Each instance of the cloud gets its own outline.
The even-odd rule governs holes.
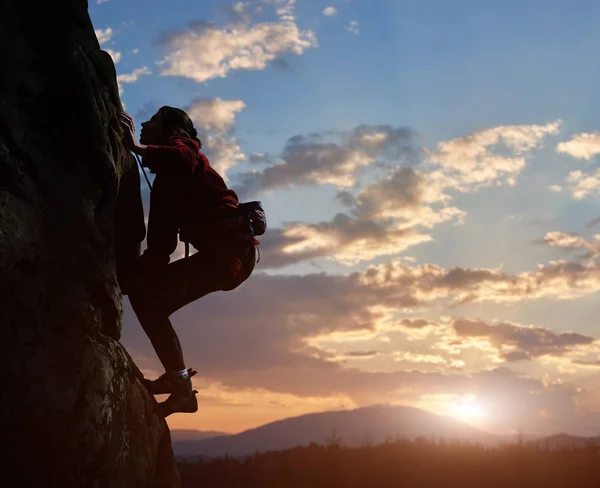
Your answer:
[[[103,46],[111,40],[113,35],[113,31],[111,27],[107,27],[106,29],[95,29],[95,33],[99,43],[102,47],[112,58],[115,64],[119,63],[121,57],[121,53],[112,49]]]
[[[596,248],[595,244],[591,243],[584,238],[580,236],[565,233],[557,231],[547,232],[541,242],[552,247],[560,248],[565,250],[580,249],[585,248],[592,250]],[[597,235],[595,239],[599,239]]]
[[[428,320],[421,318],[406,318],[401,320],[399,325],[406,328],[413,329],[422,329],[426,327],[439,325],[438,323]]]
[[[596,218],[590,220],[586,223],[585,228],[589,229],[594,227],[600,224],[600,217],[596,217]]]
[[[119,52],[109,48],[105,48],[104,50],[110,55],[113,60],[114,64],[118,64],[121,58],[121,52]]]
[[[558,193],[562,191],[562,188],[558,185],[549,185],[547,188],[551,191],[556,192]]]
[[[583,133],[575,135],[568,141],[559,143],[556,148],[556,152],[566,154],[575,158],[582,159],[589,161],[600,153],[600,131],[593,133]],[[566,188],[575,200],[580,200],[590,195],[597,195],[600,188],[600,168],[592,172],[585,172],[578,170],[570,172],[566,179]],[[558,185],[552,185],[551,189],[554,191],[560,191],[563,189]]]
[[[398,181],[407,176],[420,182],[423,192],[427,192],[423,200],[427,202],[448,202],[452,197],[441,194],[444,189],[455,188],[461,191],[469,191],[495,183],[511,183],[526,163],[525,153],[539,146],[544,136],[558,132],[560,121],[548,125],[502,126],[474,132],[459,138],[440,142],[436,150],[423,150],[412,147],[413,135],[410,129],[385,125],[360,125],[349,131],[341,132],[329,131],[291,137],[287,142],[278,161],[261,170],[242,174],[241,191],[261,191],[305,185],[332,184],[342,190],[356,185],[359,171],[371,165],[397,166],[402,162],[411,167],[426,160],[435,169],[426,173],[410,175],[406,170],[397,169],[396,180],[390,174],[391,183],[381,183],[379,190],[384,191],[386,187],[398,187]],[[493,151],[501,144],[516,157],[502,156]]]
[[[391,223],[383,223],[371,220],[358,220],[340,212],[330,221],[316,224],[300,223],[292,223],[282,231],[270,237],[271,232],[262,240],[265,258],[265,267],[278,267],[304,260],[320,257],[329,257],[344,265],[352,265],[381,256],[397,254],[410,247],[421,243],[431,241],[431,237],[410,228],[397,228]]]
[[[529,353],[525,351],[519,350],[511,350],[513,351],[503,352],[503,357],[506,361],[511,362],[515,362],[527,360],[531,359],[531,357]]]
[[[414,363],[423,363],[440,364],[444,364],[447,362],[441,356],[434,354],[423,354],[413,353],[405,351],[398,351],[392,355],[393,361],[408,361]]]
[[[194,122],[196,127],[204,131],[208,131],[221,134],[230,132],[234,128],[236,116],[247,106],[242,100],[223,100],[220,98],[197,98],[191,104],[187,106],[186,111],[190,117]]]
[[[342,188],[356,184],[355,174],[359,169],[371,163],[372,159],[360,152],[346,150],[334,143],[312,143],[303,140],[293,139],[289,141],[283,156],[283,161],[270,166],[259,172],[246,173],[245,185],[248,189],[267,190],[282,187],[291,188],[297,186],[312,184],[331,184]]]
[[[248,155],[247,162],[255,165],[270,164],[275,164],[275,157],[269,153],[261,152],[256,152]]]
[[[252,19],[252,14],[249,10],[250,2],[239,1],[233,4],[225,6],[220,6],[218,10],[222,13],[234,24],[241,23],[239,22],[248,23]]]
[[[546,233],[543,239],[534,242],[540,243],[569,252],[577,250],[585,251],[584,254],[577,256],[575,260],[587,260],[600,257],[600,234],[593,235],[593,240],[588,240],[581,236],[555,231]]]
[[[122,87],[122,83],[134,83],[138,81],[141,76],[147,76],[152,74],[148,67],[144,66],[143,67],[134,69],[131,73],[119,74],[117,77],[117,81],[119,89],[119,94],[122,95],[124,91]]]
[[[117,79],[122,83],[135,83],[142,76],[150,75],[152,73],[147,66],[142,66],[144,67],[134,69],[131,73],[118,75]]]
[[[574,364],[585,366],[594,367],[600,367],[600,360],[593,360],[589,361],[583,360],[574,360],[573,363]]]
[[[245,161],[245,156],[235,137],[227,135],[218,135],[214,136],[209,134],[206,138],[205,136],[202,142],[206,143],[206,147],[202,149],[208,157],[212,166],[224,179],[227,183],[229,180],[227,171],[239,163]]]
[[[294,67],[293,69],[289,62],[282,58],[275,58],[274,60],[270,62],[270,65],[280,72],[282,72],[289,73],[294,72]]]
[[[370,266],[366,271],[355,278],[365,285],[381,291],[386,290],[398,292],[398,297],[426,307],[436,304],[448,307],[455,307],[462,304],[487,302],[508,303],[550,297],[557,299],[570,299],[587,295],[596,292],[600,287],[600,263],[595,262],[585,263],[561,260],[538,266],[536,270],[513,274],[507,274],[496,268],[467,268],[455,267],[447,270],[433,264],[413,266],[397,260],[383,264]]]
[[[480,320],[458,319],[451,324],[458,337],[482,337],[488,339],[506,361],[516,361],[534,358],[542,355],[561,356],[571,348],[579,345],[588,345],[594,342],[595,338],[572,332],[556,332],[544,327],[530,325],[526,326],[508,322],[489,324]]]
[[[237,116],[247,105],[241,100],[223,100],[219,98],[197,98],[184,108],[194,123],[204,144],[204,149],[213,167],[227,180],[227,171],[246,159],[235,137],[235,121]]]
[[[579,170],[570,172],[566,180],[568,185],[568,189],[575,200],[580,200],[588,196],[597,194],[600,187],[600,169],[597,169],[594,173],[586,174]]]
[[[358,26],[358,22],[354,20],[353,19],[345,29],[355,35],[358,35],[359,33]]]
[[[95,29],[95,33],[98,40],[98,41],[101,45],[107,43],[112,38],[113,32],[111,27],[107,27],[106,29]]]
[[[351,351],[346,354],[347,357],[356,358],[371,358],[378,355],[380,353],[377,351]]]
[[[556,150],[558,152],[567,154],[575,158],[590,160],[595,156],[600,153],[600,132],[593,133],[583,133],[576,135],[566,142],[562,142],[557,145]]]
[[[426,179],[424,174],[407,167],[399,167],[390,172],[386,177],[363,189],[359,194],[356,200],[356,212],[361,215],[370,217],[377,216],[394,216],[399,212],[418,207],[424,200],[426,188],[425,183]]]
[[[474,191],[492,184],[510,184],[526,163],[525,152],[539,146],[544,135],[557,131],[559,122],[542,126],[502,126],[472,133],[460,138],[439,143],[436,151],[421,150],[413,146],[413,133],[408,129],[382,125],[360,125],[351,130],[341,132],[331,131],[295,136],[289,139],[280,155],[255,156],[253,161],[266,164],[265,168],[240,174],[237,189],[240,195],[254,194],[280,188],[327,184],[338,187],[337,200],[348,208],[347,212],[337,214],[329,221],[314,223],[289,222],[275,232],[271,231],[262,242],[265,246],[265,267],[278,267],[325,256],[347,266],[379,257],[396,255],[415,245],[431,241],[430,229],[445,222],[463,223],[466,212],[452,205],[452,197],[448,190]],[[360,177],[367,167],[388,172],[368,185],[362,187]],[[518,157],[499,156],[494,151],[501,143]]]
[[[421,229],[429,229],[438,224],[455,219],[460,222],[464,215],[461,210],[450,206],[433,206],[427,202],[445,200],[443,196],[436,194],[433,186],[427,187],[423,175],[409,168],[400,167],[391,170],[388,176],[364,188],[356,197],[349,192],[342,192],[338,198],[350,207],[350,213],[338,213],[329,221],[317,223],[287,222],[282,229],[271,229],[261,241],[264,251],[264,267],[279,267],[302,261],[323,257],[334,259],[342,265],[352,265],[379,257],[396,255],[415,245],[431,241],[433,236]]]
[[[337,14],[337,9],[334,7],[331,6],[329,7],[324,8],[322,12],[324,16],[333,16]]]
[[[167,56],[157,63],[161,68],[160,74],[164,76],[182,76],[201,82],[216,78],[224,78],[233,70],[262,70],[271,62],[285,53],[300,55],[309,49],[317,46],[317,40],[313,31],[299,29],[295,21],[295,0],[275,0],[277,21],[252,23],[246,14],[249,3],[238,2],[232,11],[236,16],[234,22],[223,27],[202,21],[192,23],[188,30],[165,36],[160,41],[163,46],[171,50]]]
[[[525,154],[541,145],[542,140],[546,135],[557,134],[562,121],[557,121],[544,125],[524,125],[502,126],[472,132],[466,136],[438,143],[436,150],[427,151],[430,160],[441,168],[442,172],[431,174],[447,181],[446,185],[450,186],[451,180],[459,191],[466,191],[474,187],[479,187],[502,183],[514,184],[514,177],[519,174],[526,164]],[[504,156],[496,150],[501,144],[509,154]]]
[[[361,125],[349,131],[339,132],[332,131],[292,136],[287,142],[277,161],[271,164],[267,168],[240,174],[239,189],[240,193],[261,192],[282,188],[289,188],[309,185],[330,184],[342,189],[356,185],[358,173],[367,166],[372,165],[382,158],[396,158],[398,163],[401,158],[414,156],[414,150],[411,146],[413,133],[407,128],[395,128],[391,126]]]
[[[390,170],[386,176],[362,189],[354,200],[354,204],[352,210],[353,214],[363,219],[396,219],[400,228],[418,226],[429,228],[441,223],[454,219],[461,221],[466,213],[457,208],[447,205],[452,198],[444,192],[445,188],[439,181],[431,178],[431,174],[408,167],[398,167]]]
[[[337,198],[349,207],[349,213],[339,213],[330,221],[316,224],[300,223],[288,223],[275,240],[267,240],[266,266],[276,266],[323,256],[334,259],[342,265],[352,265],[379,257],[396,255],[415,245],[431,241],[431,235],[421,229],[429,229],[441,223],[454,220],[460,223],[466,214],[458,208],[447,205],[449,198],[437,182],[429,183],[429,174],[409,167],[400,166],[390,169],[387,175],[362,189],[355,195],[348,191],[341,191]],[[358,168],[345,164],[348,160],[343,157],[353,151],[374,162],[378,156],[391,151],[394,157],[402,158],[402,151],[398,151],[397,143],[406,146],[400,139],[390,146],[392,129],[386,132],[378,132],[378,137],[356,137],[357,131],[341,146],[335,146],[339,157],[336,162],[332,157],[319,166],[309,165],[310,158],[300,158],[288,157],[283,163],[272,165],[262,172],[263,176],[276,171],[280,172],[273,181],[282,178],[282,172],[293,181],[299,181],[299,177],[291,177],[292,169],[298,169],[310,178],[330,182],[334,173],[338,178],[336,182],[343,187],[353,182]],[[305,152],[306,146],[302,146],[301,155],[314,154],[317,145],[313,145]],[[299,138],[296,142],[305,142]]]

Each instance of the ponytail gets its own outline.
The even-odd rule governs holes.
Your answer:
[[[189,134],[191,139],[195,140],[199,145],[200,148],[202,148],[203,144],[199,138],[198,137],[197,130],[193,127],[193,123]]]
[[[174,134],[194,140],[198,143],[200,148],[203,146],[191,119],[185,111],[174,107],[164,106],[159,109],[163,117],[163,125],[167,128]]]

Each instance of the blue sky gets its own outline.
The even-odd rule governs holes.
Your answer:
[[[131,1],[111,0],[88,6],[101,46],[112,53],[122,90],[121,99],[138,124],[164,104],[185,108],[192,116],[212,163],[244,199],[261,199],[266,206],[270,228],[261,245],[263,258],[251,280],[234,292],[215,294],[178,312],[173,318],[191,366],[203,367],[195,385],[204,397],[199,414],[169,420],[174,427],[237,431],[291,414],[384,402],[406,403],[458,416],[490,430],[508,431],[525,417],[532,431],[586,431],[600,416],[598,296],[600,270],[597,225],[586,225],[598,216],[600,134],[598,130],[600,63],[598,59],[600,3],[592,1],[465,1],[337,0],[327,1],[255,0],[244,2]],[[149,375],[160,373],[159,363],[130,310],[126,308],[123,341]],[[496,388],[497,374],[510,386],[510,406]],[[233,303],[254,314],[242,330]],[[243,340],[256,346],[238,349]]]

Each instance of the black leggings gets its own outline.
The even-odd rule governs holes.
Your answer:
[[[253,246],[240,253],[242,269],[241,275],[234,275],[227,264],[211,255],[199,252],[187,258],[174,261],[161,270],[146,273],[144,282],[133,289],[129,294],[130,303],[166,371],[180,371],[186,368],[180,342],[169,318],[171,314],[188,304],[210,293],[217,291],[234,289],[247,279],[253,271],[255,263],[255,250]]]

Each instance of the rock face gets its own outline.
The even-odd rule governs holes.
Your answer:
[[[0,5],[0,334],[0,485],[18,487],[180,487],[167,424],[157,413],[155,401],[140,383],[140,373],[120,343],[122,300],[116,269],[122,286],[145,233],[136,160],[122,148],[118,114],[121,109],[112,59],[99,46],[83,0],[34,1],[28,0],[1,0]]]

